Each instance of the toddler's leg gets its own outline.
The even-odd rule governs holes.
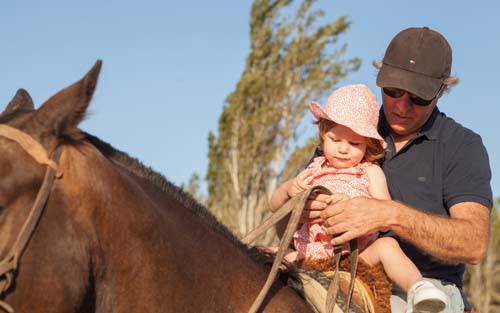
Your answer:
[[[284,257],[284,259],[290,263],[294,263],[298,261],[298,252],[294,250],[288,249]]]
[[[413,284],[422,279],[422,276],[414,264],[404,253],[395,239],[390,237],[386,237],[382,238],[379,238],[364,250],[360,255],[361,258],[370,265],[373,266],[381,262],[384,268],[391,281],[398,285],[403,291],[408,291]]]
[[[298,252],[294,250],[290,249],[286,249],[288,250],[285,252],[284,258],[286,261],[290,263],[294,263],[298,261]],[[262,249],[263,251],[274,254],[278,253],[279,247],[271,246],[272,247],[267,247],[264,249]]]
[[[407,300],[407,312],[441,312],[446,306],[448,301],[446,295],[431,283],[424,280],[421,274],[414,264],[404,253],[395,239],[388,237],[378,239],[359,255],[366,262],[372,266],[381,263],[390,279],[402,289],[408,293]]]

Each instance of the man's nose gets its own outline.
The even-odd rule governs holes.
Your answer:
[[[405,93],[404,95],[397,99],[396,99],[395,103],[395,107],[396,107],[399,113],[404,113],[412,109],[413,104],[411,101],[408,93]]]

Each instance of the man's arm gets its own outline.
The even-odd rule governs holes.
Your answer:
[[[359,197],[332,205],[323,211],[322,216],[325,221],[327,232],[331,234],[343,234],[333,239],[333,244],[339,244],[369,233],[386,229],[390,229],[402,239],[414,245],[423,251],[439,259],[450,262],[463,262],[477,264],[483,259],[486,252],[489,233],[489,209],[481,204],[470,202],[464,202],[453,205],[450,209],[450,217],[442,217],[419,211],[396,201],[388,201],[363,198]]]
[[[450,209],[450,217],[441,217],[421,212],[414,209],[403,208],[399,214],[399,218],[394,219],[397,221],[391,229],[402,239],[411,243],[420,249],[442,260],[453,262],[462,262],[476,264],[480,263],[486,253],[489,234],[489,217],[490,213],[488,208],[480,204],[471,202],[465,202],[454,205]]]

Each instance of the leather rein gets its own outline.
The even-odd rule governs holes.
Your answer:
[[[274,213],[260,225],[249,233],[241,240],[243,244],[248,245],[274,225],[290,213],[290,218],[280,242],[279,247],[269,274],[265,283],[248,312],[253,313],[257,312],[262,304],[278,273],[280,265],[284,259],[285,253],[291,242],[294,233],[298,226],[306,202],[312,194],[319,193],[331,195],[331,191],[322,186],[316,186],[299,194],[292,198]],[[340,285],[339,272],[340,258],[342,249],[342,245],[334,246],[335,268],[334,275],[327,292],[325,307],[327,313],[333,313],[336,305],[336,301]],[[349,312],[350,303],[352,297],[357,269],[359,252],[357,239],[354,239],[349,242],[351,252],[350,281],[345,303],[345,313]]]
[[[47,152],[43,146],[30,136],[19,130],[6,125],[0,125],[0,135],[16,142],[38,162],[47,166],[43,182],[28,215],[13,245],[7,254],[0,262],[0,309],[9,313],[15,312],[12,307],[2,300],[9,289],[14,283],[20,259],[40,219],[56,178],[60,178],[62,174],[57,164],[61,154],[62,146],[56,148],[52,159],[49,158]]]

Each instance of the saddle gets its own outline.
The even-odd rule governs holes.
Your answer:
[[[305,260],[297,264],[293,264],[283,260],[280,266],[279,279],[291,287],[307,301],[316,313],[326,313],[326,302],[328,289],[335,274],[334,263],[334,258],[319,260]],[[356,313],[391,313],[390,306],[391,284],[381,265],[372,267],[359,258],[349,311]],[[345,313],[346,301],[349,292],[351,259],[346,256],[341,258],[339,269],[339,286],[334,313]],[[270,265],[275,261],[276,250],[268,247],[256,246],[253,250],[252,256],[261,262]]]
[[[341,259],[338,272],[339,278],[338,282],[339,286],[339,290],[335,301],[336,305],[333,311],[335,313],[353,312],[358,313],[391,313],[390,306],[391,284],[381,265],[372,267],[359,259],[356,273],[353,285],[352,294],[349,288],[351,283],[351,259],[347,256]],[[317,313],[327,313],[325,305],[327,301],[327,292],[333,280],[335,273],[334,263],[331,257],[330,259],[314,260],[304,260],[298,267],[289,269],[291,270],[286,273],[298,282],[297,286],[289,282],[291,286],[304,296],[304,297]],[[351,297],[349,308],[345,307],[348,301],[348,297]]]

